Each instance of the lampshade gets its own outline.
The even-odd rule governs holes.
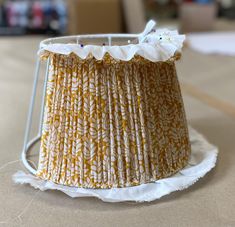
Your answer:
[[[74,189],[78,188],[91,189],[108,189],[132,187],[149,183],[172,176],[187,166],[191,151],[191,147],[183,102],[175,68],[175,61],[179,59],[184,37],[175,31],[163,30],[154,30],[155,23],[151,20],[142,34],[117,34],[73,36],[43,40],[40,45],[38,66],[41,61],[47,61],[47,67],[44,88],[41,120],[38,137],[28,143],[28,134],[31,126],[32,110],[34,104],[35,88],[33,93],[22,158],[25,165],[38,179],[54,183],[55,185],[68,186]],[[37,170],[32,168],[27,161],[26,155],[29,149],[37,140],[40,140],[39,161]],[[37,85],[38,67],[37,68],[34,87]]]
[[[119,61],[106,54],[102,60],[97,60],[93,57],[87,57],[84,61],[72,53],[67,56],[55,53],[48,53],[50,64],[41,142],[39,167],[37,171],[37,176],[43,179],[51,180],[56,183],[72,186],[91,188],[105,188],[133,186],[157,180],[171,175],[183,168],[187,163],[190,152],[188,133],[183,104],[178,83],[173,59],[166,62],[153,63],[140,57],[135,57],[128,61]]]

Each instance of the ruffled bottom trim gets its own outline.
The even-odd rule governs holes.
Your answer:
[[[106,202],[113,202],[134,201],[138,202],[151,201],[158,199],[172,192],[185,189],[192,185],[198,180],[211,170],[215,165],[217,160],[218,148],[208,143],[206,139],[192,128],[190,128],[189,133],[192,147],[192,151],[189,163],[185,168],[181,170],[176,174],[168,178],[165,178],[152,183],[144,184],[138,186],[122,188],[104,189],[87,189],[67,186],[56,184],[52,182],[42,180],[30,174],[25,173],[22,171],[18,171],[13,177],[14,182],[20,184],[29,184],[35,188],[39,189],[43,191],[51,189],[52,190],[58,190],[63,192],[69,196],[73,198],[78,197],[96,197]]]

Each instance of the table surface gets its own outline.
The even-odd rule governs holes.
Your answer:
[[[0,38],[0,57],[1,55],[0,68],[0,129],[0,226],[178,226],[182,227],[187,226],[213,227],[218,226],[235,226],[235,132],[235,58],[215,55],[202,55],[186,48],[183,53],[183,57],[177,64],[178,75],[181,85],[188,120],[191,125],[205,136],[212,143],[217,145],[220,151],[216,168],[191,187],[183,191],[173,193],[154,202],[137,204],[133,203],[105,203],[95,198],[81,198],[73,199],[57,191],[50,191],[42,192],[27,185],[15,185],[12,181],[12,175],[18,170],[25,170],[19,159],[22,146],[29,100],[31,93],[36,52],[40,37],[22,38]],[[38,116],[39,111],[37,107],[34,116]],[[33,154],[31,158],[36,158],[38,154]]]

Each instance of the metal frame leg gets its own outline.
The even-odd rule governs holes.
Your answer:
[[[39,130],[37,136],[32,139],[33,140],[28,141],[32,123],[33,109],[34,109],[36,93],[37,89],[39,75],[41,62],[39,57],[37,60],[35,73],[34,78],[33,89],[29,107],[28,117],[27,119],[25,135],[24,140],[23,150],[21,156],[22,161],[24,165],[28,170],[30,172],[35,175],[37,171],[37,170],[32,167],[27,160],[27,154],[30,149],[36,142],[40,140],[42,131],[42,127],[44,111],[45,96],[49,71],[49,59],[48,57],[47,63],[46,74],[44,79],[43,92],[42,98],[41,111],[39,125]]]

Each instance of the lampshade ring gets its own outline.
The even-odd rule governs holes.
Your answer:
[[[21,156],[21,158],[22,162],[27,170],[34,175],[36,175],[37,170],[32,167],[29,162],[27,158],[27,155],[30,150],[30,148],[38,142],[41,138],[41,136],[39,135],[35,137],[27,143],[27,145],[26,149],[23,150]]]

